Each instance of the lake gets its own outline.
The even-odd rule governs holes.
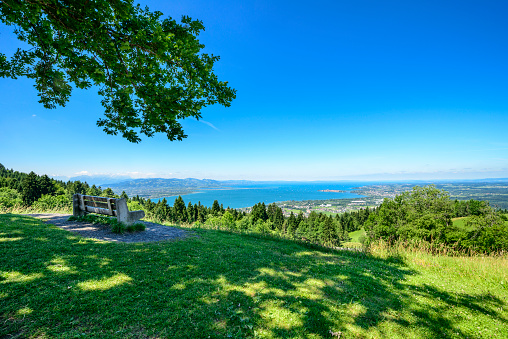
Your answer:
[[[203,205],[211,207],[215,199],[225,207],[238,208],[250,207],[260,202],[267,204],[274,202],[293,200],[297,201],[308,200],[342,199],[349,198],[353,199],[363,197],[360,195],[347,192],[323,192],[319,190],[336,190],[349,191],[354,187],[364,186],[373,183],[347,182],[260,182],[235,185],[229,188],[213,189],[204,189],[194,193],[182,195],[186,205],[190,202],[196,205],[199,201]],[[169,196],[164,198],[166,198],[170,206],[178,196]],[[156,202],[160,199],[151,199],[152,201]]]

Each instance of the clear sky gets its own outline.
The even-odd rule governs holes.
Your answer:
[[[206,29],[200,36],[206,52],[222,56],[215,68],[216,74],[238,91],[231,107],[213,106],[202,110],[203,121],[184,120],[183,127],[189,137],[181,142],[170,142],[162,135],[133,144],[120,137],[106,135],[95,123],[104,114],[96,90],[75,90],[66,107],[47,111],[39,102],[31,80],[0,78],[0,163],[14,170],[72,177],[83,173],[157,177],[270,180],[415,179],[508,177],[508,1],[291,1],[137,0],[141,4],[177,19],[183,15],[202,20]],[[18,45],[11,28],[0,24],[0,51],[10,56]]]

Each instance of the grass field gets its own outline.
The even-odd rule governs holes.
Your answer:
[[[452,221],[454,226],[460,228],[468,230],[472,230],[474,228],[470,227],[468,228],[466,227],[466,223],[470,218],[468,217],[461,217],[457,218],[453,218]]]
[[[362,241],[361,243],[361,238],[366,236],[366,231],[362,228],[361,230],[350,232],[349,233],[350,240],[341,244],[342,247],[351,248],[363,248]]]
[[[433,256],[424,252],[399,249],[394,252],[378,246],[371,255],[356,252],[321,250],[285,240],[215,231],[196,229],[194,237],[172,242],[125,244],[85,239],[32,218],[13,214],[2,214],[0,220],[0,337],[4,338],[333,338],[332,334],[345,338],[508,338],[508,259],[504,257],[455,257]]]
[[[469,231],[474,229],[474,227],[472,226],[466,227],[466,222],[471,218],[469,217],[461,217],[457,218],[454,218],[452,219],[453,223],[454,226],[465,229]],[[506,222],[504,223],[508,225],[508,221],[504,221]]]

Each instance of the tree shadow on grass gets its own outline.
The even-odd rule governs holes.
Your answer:
[[[497,310],[507,305],[496,296],[471,296],[439,290],[431,286],[412,286],[404,280],[414,273],[398,258],[379,259],[355,252],[320,251],[287,241],[238,235],[225,232],[197,230],[201,237],[172,242],[125,244],[96,241],[79,237],[31,218],[17,215],[5,215],[0,217],[0,253],[3,258],[0,265],[0,336],[12,336],[157,338],[228,338],[268,337],[277,338],[330,338],[341,331],[347,337],[431,337],[450,338],[469,335],[459,328],[457,321],[445,314],[448,308],[461,307],[506,324],[505,314]],[[415,304],[416,297],[440,301],[427,307]]]

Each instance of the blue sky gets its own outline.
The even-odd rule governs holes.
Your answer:
[[[215,73],[238,91],[231,107],[213,106],[202,110],[203,121],[183,120],[183,127],[189,137],[181,142],[170,142],[162,135],[133,144],[121,138],[107,135],[95,125],[104,112],[95,90],[75,90],[67,106],[49,111],[40,105],[32,82],[26,79],[0,79],[0,163],[15,170],[70,177],[81,174],[128,175],[132,177],[159,177],[268,180],[429,179],[508,177],[508,24],[508,3],[503,1],[313,1],[137,1],[178,20],[183,14],[202,20],[206,29],[200,36],[206,52],[222,56],[215,68]],[[10,56],[19,44],[9,28],[0,24],[0,51]]]

